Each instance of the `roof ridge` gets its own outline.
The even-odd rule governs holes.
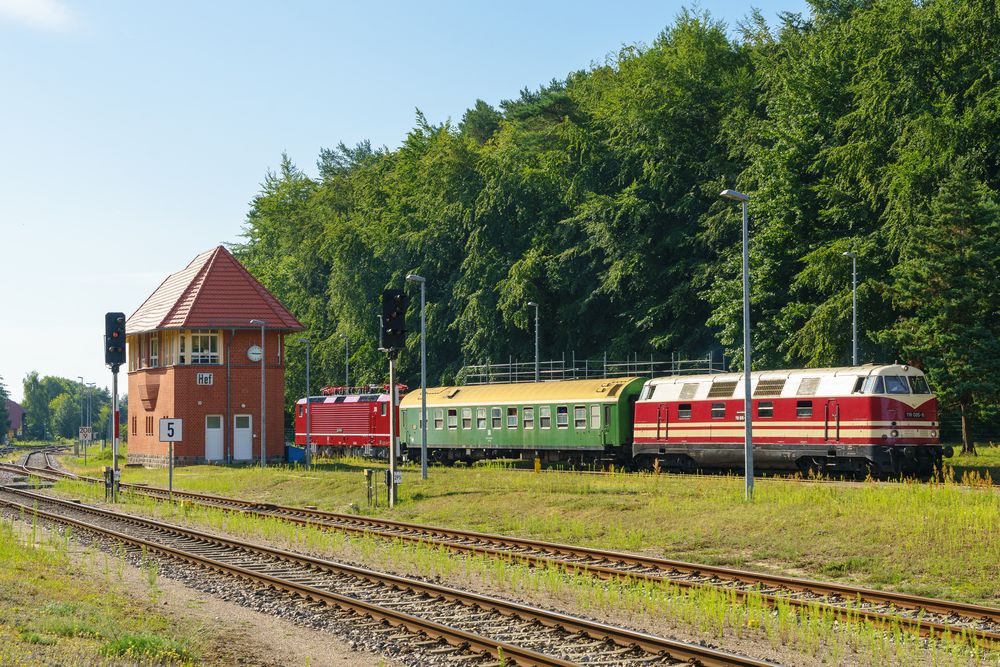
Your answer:
[[[220,245],[213,248],[211,257],[205,262],[200,270],[192,279],[187,288],[179,297],[168,315],[160,323],[167,321],[181,302],[191,287],[200,279],[198,287],[191,299],[188,309],[188,314],[194,311],[196,305],[200,297],[207,278],[219,255],[219,250],[224,247]]]
[[[197,272],[192,276],[166,313],[159,322],[156,328],[159,329],[163,328],[164,323],[173,317],[179,306],[184,300],[185,296],[189,294],[193,284],[200,277],[204,275],[206,269],[211,263],[211,259],[204,262]],[[190,267],[194,260],[206,253],[204,252],[196,256],[182,271]],[[194,301],[197,297],[197,292],[192,300],[192,308]],[[214,257],[215,251],[205,251],[212,252]]]

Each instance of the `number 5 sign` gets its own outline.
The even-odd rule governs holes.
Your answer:
[[[159,442],[177,442],[182,441],[182,419],[161,418],[159,421]]]

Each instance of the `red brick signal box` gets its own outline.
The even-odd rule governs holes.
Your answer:
[[[183,418],[183,441],[175,444],[175,460],[178,464],[248,462],[261,460],[261,357],[265,374],[266,459],[281,460],[284,455],[284,334],[304,330],[302,324],[221,245],[194,258],[185,269],[169,276],[127,321],[129,419],[128,424],[128,461],[156,467],[167,464],[168,444],[159,442],[159,418]],[[261,327],[250,320],[264,320],[264,344],[261,350]]]

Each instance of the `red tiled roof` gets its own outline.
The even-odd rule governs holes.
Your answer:
[[[182,270],[169,276],[126,321],[127,335],[163,329],[214,328],[254,328],[249,323],[251,319],[263,319],[270,330],[301,331],[304,326],[221,245],[197,256]]]

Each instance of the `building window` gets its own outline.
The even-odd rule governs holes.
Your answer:
[[[476,428],[480,430],[485,430],[487,422],[486,415],[486,408],[484,407],[477,408]]]
[[[526,430],[530,429],[534,429],[534,407],[523,407],[523,428]]]
[[[591,429],[599,429],[601,426],[601,409],[599,405],[592,405],[591,408],[591,421],[590,425]]]
[[[153,436],[154,420],[153,416],[147,416],[145,419],[145,436]]]
[[[192,333],[190,336],[190,364],[219,364],[219,337],[217,333]]]
[[[568,428],[568,407],[564,406],[558,406],[556,420],[557,418],[557,428],[564,429]]]
[[[551,427],[551,410],[550,406],[539,406],[539,428],[547,429]]]
[[[678,404],[678,419],[691,419],[692,413],[692,404]]]
[[[442,430],[444,423],[444,416],[443,409],[434,409],[434,428],[438,430]]]
[[[586,417],[586,408],[583,406],[575,406],[574,411],[574,429],[585,429],[587,420]]]
[[[501,428],[502,424],[502,412],[500,407],[492,407],[491,410],[491,425],[493,429],[497,429]],[[515,419],[515,425],[516,423],[516,417]]]
[[[457,413],[457,409],[448,409],[448,415],[447,413],[448,421],[448,429],[457,429],[457,419],[458,421]]]
[[[808,418],[812,416],[812,401],[808,400],[798,400],[796,406],[796,416],[799,418]]]
[[[764,418],[769,418],[773,417],[773,401],[759,401],[757,407],[757,416]]]
[[[725,408],[725,403],[712,403],[712,409],[711,415],[713,419],[718,419],[725,418],[726,409]]]
[[[507,428],[512,429],[516,429],[518,425],[518,409],[515,407],[507,407]]]
[[[138,435],[137,423],[137,416],[133,416],[132,419],[132,424],[131,433],[135,435]]]
[[[154,333],[150,338],[149,343],[149,368],[157,368],[159,363],[159,335]]]

